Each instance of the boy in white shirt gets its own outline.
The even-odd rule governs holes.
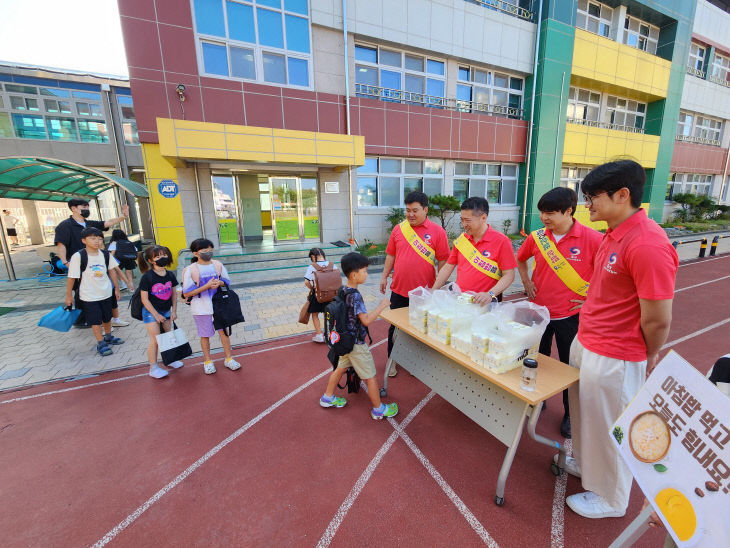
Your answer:
[[[85,248],[73,254],[68,264],[69,269],[68,274],[65,304],[70,307],[73,303],[72,290],[78,284],[76,307],[82,309],[87,321],[91,326],[97,342],[97,352],[103,356],[113,354],[110,345],[121,345],[124,341],[111,335],[111,325],[113,302],[113,295],[120,298],[115,269],[119,263],[103,247],[103,232],[97,228],[89,227],[82,230],[80,235]]]

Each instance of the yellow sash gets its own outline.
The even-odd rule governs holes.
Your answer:
[[[461,253],[470,265],[482,273],[497,280],[501,279],[501,271],[497,263],[494,261],[482,256],[476,248],[467,238],[463,232],[454,243],[455,248]]]
[[[575,270],[559,251],[556,246],[548,237],[544,228],[531,232],[532,236],[541,252],[545,260],[549,266],[566,286],[572,291],[584,297],[586,296],[589,285]]]
[[[417,255],[433,266],[436,262],[435,250],[423,241],[414,230],[408,221],[406,220],[399,224],[402,233],[406,240]]]

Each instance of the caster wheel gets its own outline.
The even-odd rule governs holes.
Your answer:
[[[503,506],[504,502],[504,498],[499,496],[495,495],[494,501],[497,506]]]
[[[387,392],[385,388],[381,388],[380,391],[380,397],[385,397],[387,394]]]
[[[559,467],[556,463],[551,463],[550,468],[553,475],[557,476],[561,476],[563,472],[563,469]]]

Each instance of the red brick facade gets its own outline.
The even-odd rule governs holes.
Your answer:
[[[728,153],[728,149],[715,146],[690,143],[681,141],[675,141],[671,165],[670,169],[674,172],[700,174],[722,174],[724,169]]]

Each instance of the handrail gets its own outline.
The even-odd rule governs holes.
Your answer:
[[[588,126],[621,131],[644,134],[645,130],[642,128],[637,128],[630,126],[609,123],[568,117],[566,122],[570,123]]]
[[[703,144],[715,146],[721,146],[721,141],[714,139],[710,139],[698,137],[681,135],[676,135],[676,140],[700,144]]]
[[[488,9],[492,9],[529,21],[533,21],[534,13],[524,8],[514,5],[513,3],[502,0],[467,0],[484,7]]]
[[[725,86],[726,87],[730,87],[730,81],[724,80],[715,76],[709,76],[708,80],[714,83]]]
[[[521,119],[524,115],[524,109],[500,105],[492,105],[451,98],[440,97],[366,84],[356,83],[356,95],[360,97],[370,97],[391,102],[413,104],[427,107],[466,112],[482,113]]]
[[[687,73],[694,76],[698,77],[702,79],[705,79],[705,71],[696,68],[689,65],[687,65],[686,70]]]

